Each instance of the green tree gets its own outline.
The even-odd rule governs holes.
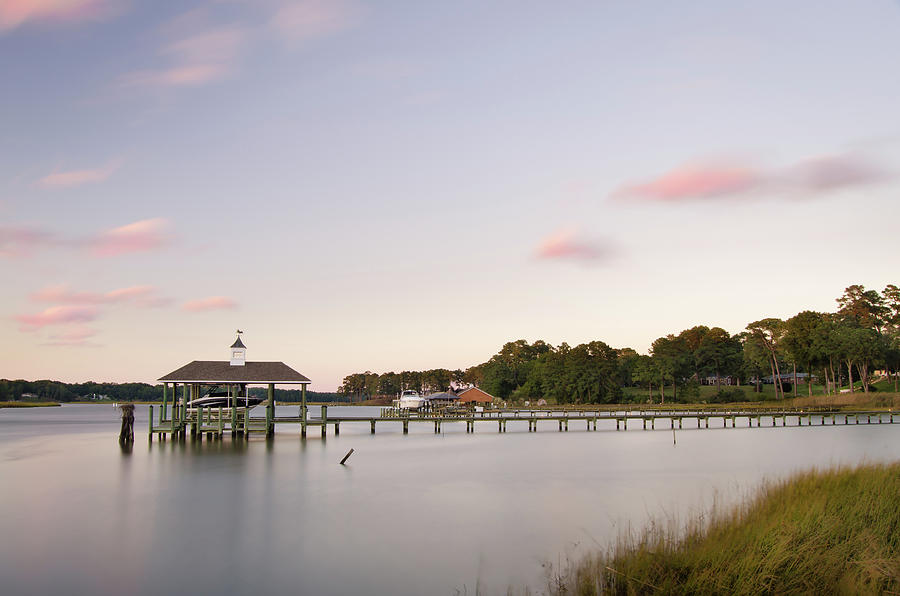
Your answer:
[[[665,403],[665,394],[664,385],[667,380],[671,380],[673,384],[673,400],[677,401],[677,389],[679,380],[690,374],[693,368],[693,357],[684,338],[670,334],[654,341],[651,347],[651,353],[656,369],[660,375],[661,403]]]
[[[772,318],[768,318],[750,323],[747,327],[747,331],[753,339],[766,349],[769,354],[771,368],[776,394],[776,400],[780,396],[783,400],[784,396],[783,387],[780,376],[780,368],[778,360],[778,353],[784,330],[784,325],[782,319]]]
[[[823,320],[822,314],[814,311],[803,311],[786,320],[784,326],[784,334],[782,341],[785,350],[789,355],[791,361],[795,363],[799,362],[804,364],[807,374],[808,395],[812,396],[812,375],[813,365],[820,357],[820,351],[817,342],[817,332]],[[795,366],[795,375],[794,390],[796,395],[796,363]]]

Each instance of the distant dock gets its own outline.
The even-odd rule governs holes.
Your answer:
[[[252,418],[247,408],[187,408],[175,406],[172,418],[165,418],[165,408],[160,410],[158,419],[154,421],[153,406],[150,406],[150,439],[155,433],[161,439],[172,436],[215,439],[221,439],[225,433],[245,437],[255,434],[273,435],[277,425],[297,425],[300,437],[306,438],[309,427],[318,428],[321,437],[326,437],[330,425],[334,435],[339,435],[341,426],[350,424],[369,425],[370,433],[375,434],[377,423],[400,423],[403,434],[407,434],[411,425],[426,425],[440,434],[445,425],[464,424],[467,433],[474,433],[477,427],[504,433],[509,425],[527,425],[528,432],[537,432],[540,427],[554,429],[558,432],[568,432],[570,423],[582,426],[587,431],[596,431],[598,422],[608,424],[610,430],[614,421],[616,431],[627,431],[630,423],[645,430],[664,429],[692,428],[695,422],[697,429],[844,425],[875,424],[894,424],[895,417],[892,411],[864,410],[850,411],[822,408],[784,409],[662,409],[658,408],[582,409],[505,409],[449,414],[404,412],[383,408],[379,416],[328,416],[328,406],[322,406],[320,417],[307,416],[307,406],[302,404],[299,416],[274,416],[274,407],[267,406],[266,418]]]

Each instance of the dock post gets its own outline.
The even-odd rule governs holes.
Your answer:
[[[376,422],[373,418],[370,422],[370,434],[375,434],[375,426]]]
[[[498,417],[498,432],[502,433],[503,429],[503,424],[502,420],[499,420],[499,415]]]
[[[623,430],[627,431],[627,419],[628,421],[627,415],[624,419],[623,417]]]
[[[562,432],[562,419],[561,419],[559,420],[558,421],[558,432]],[[617,430],[618,428],[618,420],[617,422]]]
[[[566,418],[564,428],[566,433],[568,430],[568,418]]]
[[[682,418],[678,418],[679,425],[679,429],[682,429]]]
[[[646,421],[647,421],[646,417],[643,417],[642,420],[643,426],[643,430],[647,430],[647,428]]]
[[[674,429],[674,418],[670,418],[670,428],[673,429]]]
[[[159,413],[159,424],[162,425],[164,421],[166,416],[167,398],[167,391],[168,383],[163,383],[163,390],[162,401]]]
[[[149,407],[149,440],[152,444],[153,436],[153,407],[152,403]]]
[[[408,419],[404,419],[402,425],[403,423],[403,434],[408,434],[408,426],[409,422]]]
[[[655,417],[652,417],[651,420],[651,430],[655,430]]]
[[[306,438],[307,420],[306,388],[308,386],[305,384],[301,384],[301,406],[300,410],[301,424],[301,438]]]
[[[267,392],[268,402],[266,408],[266,437],[272,437],[274,433],[275,401],[274,392],[274,383],[268,384]]]

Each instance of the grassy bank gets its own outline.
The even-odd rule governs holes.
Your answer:
[[[623,537],[609,552],[587,557],[552,578],[550,594],[710,593],[714,594],[813,593],[900,593],[900,463],[806,473],[778,482],[766,483],[752,500],[725,514],[713,514],[708,522],[699,517],[683,532],[654,523],[642,534]]]
[[[44,407],[51,407],[60,406],[61,404],[57,402],[41,402],[19,401],[0,401],[0,408],[21,408]]]

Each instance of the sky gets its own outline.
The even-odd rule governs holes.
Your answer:
[[[272,0],[164,1],[114,0],[0,0],[0,378],[150,382],[192,360],[224,360],[240,327],[249,360],[281,360],[312,379],[312,390],[333,391],[350,372],[465,368],[485,361],[507,341],[522,339],[574,344],[596,340],[646,353],[654,339],[701,323],[739,333],[750,321],[836,307],[834,301],[850,283],[878,290],[898,280],[900,161],[900,3],[895,0],[718,2],[714,0],[617,2]]]

